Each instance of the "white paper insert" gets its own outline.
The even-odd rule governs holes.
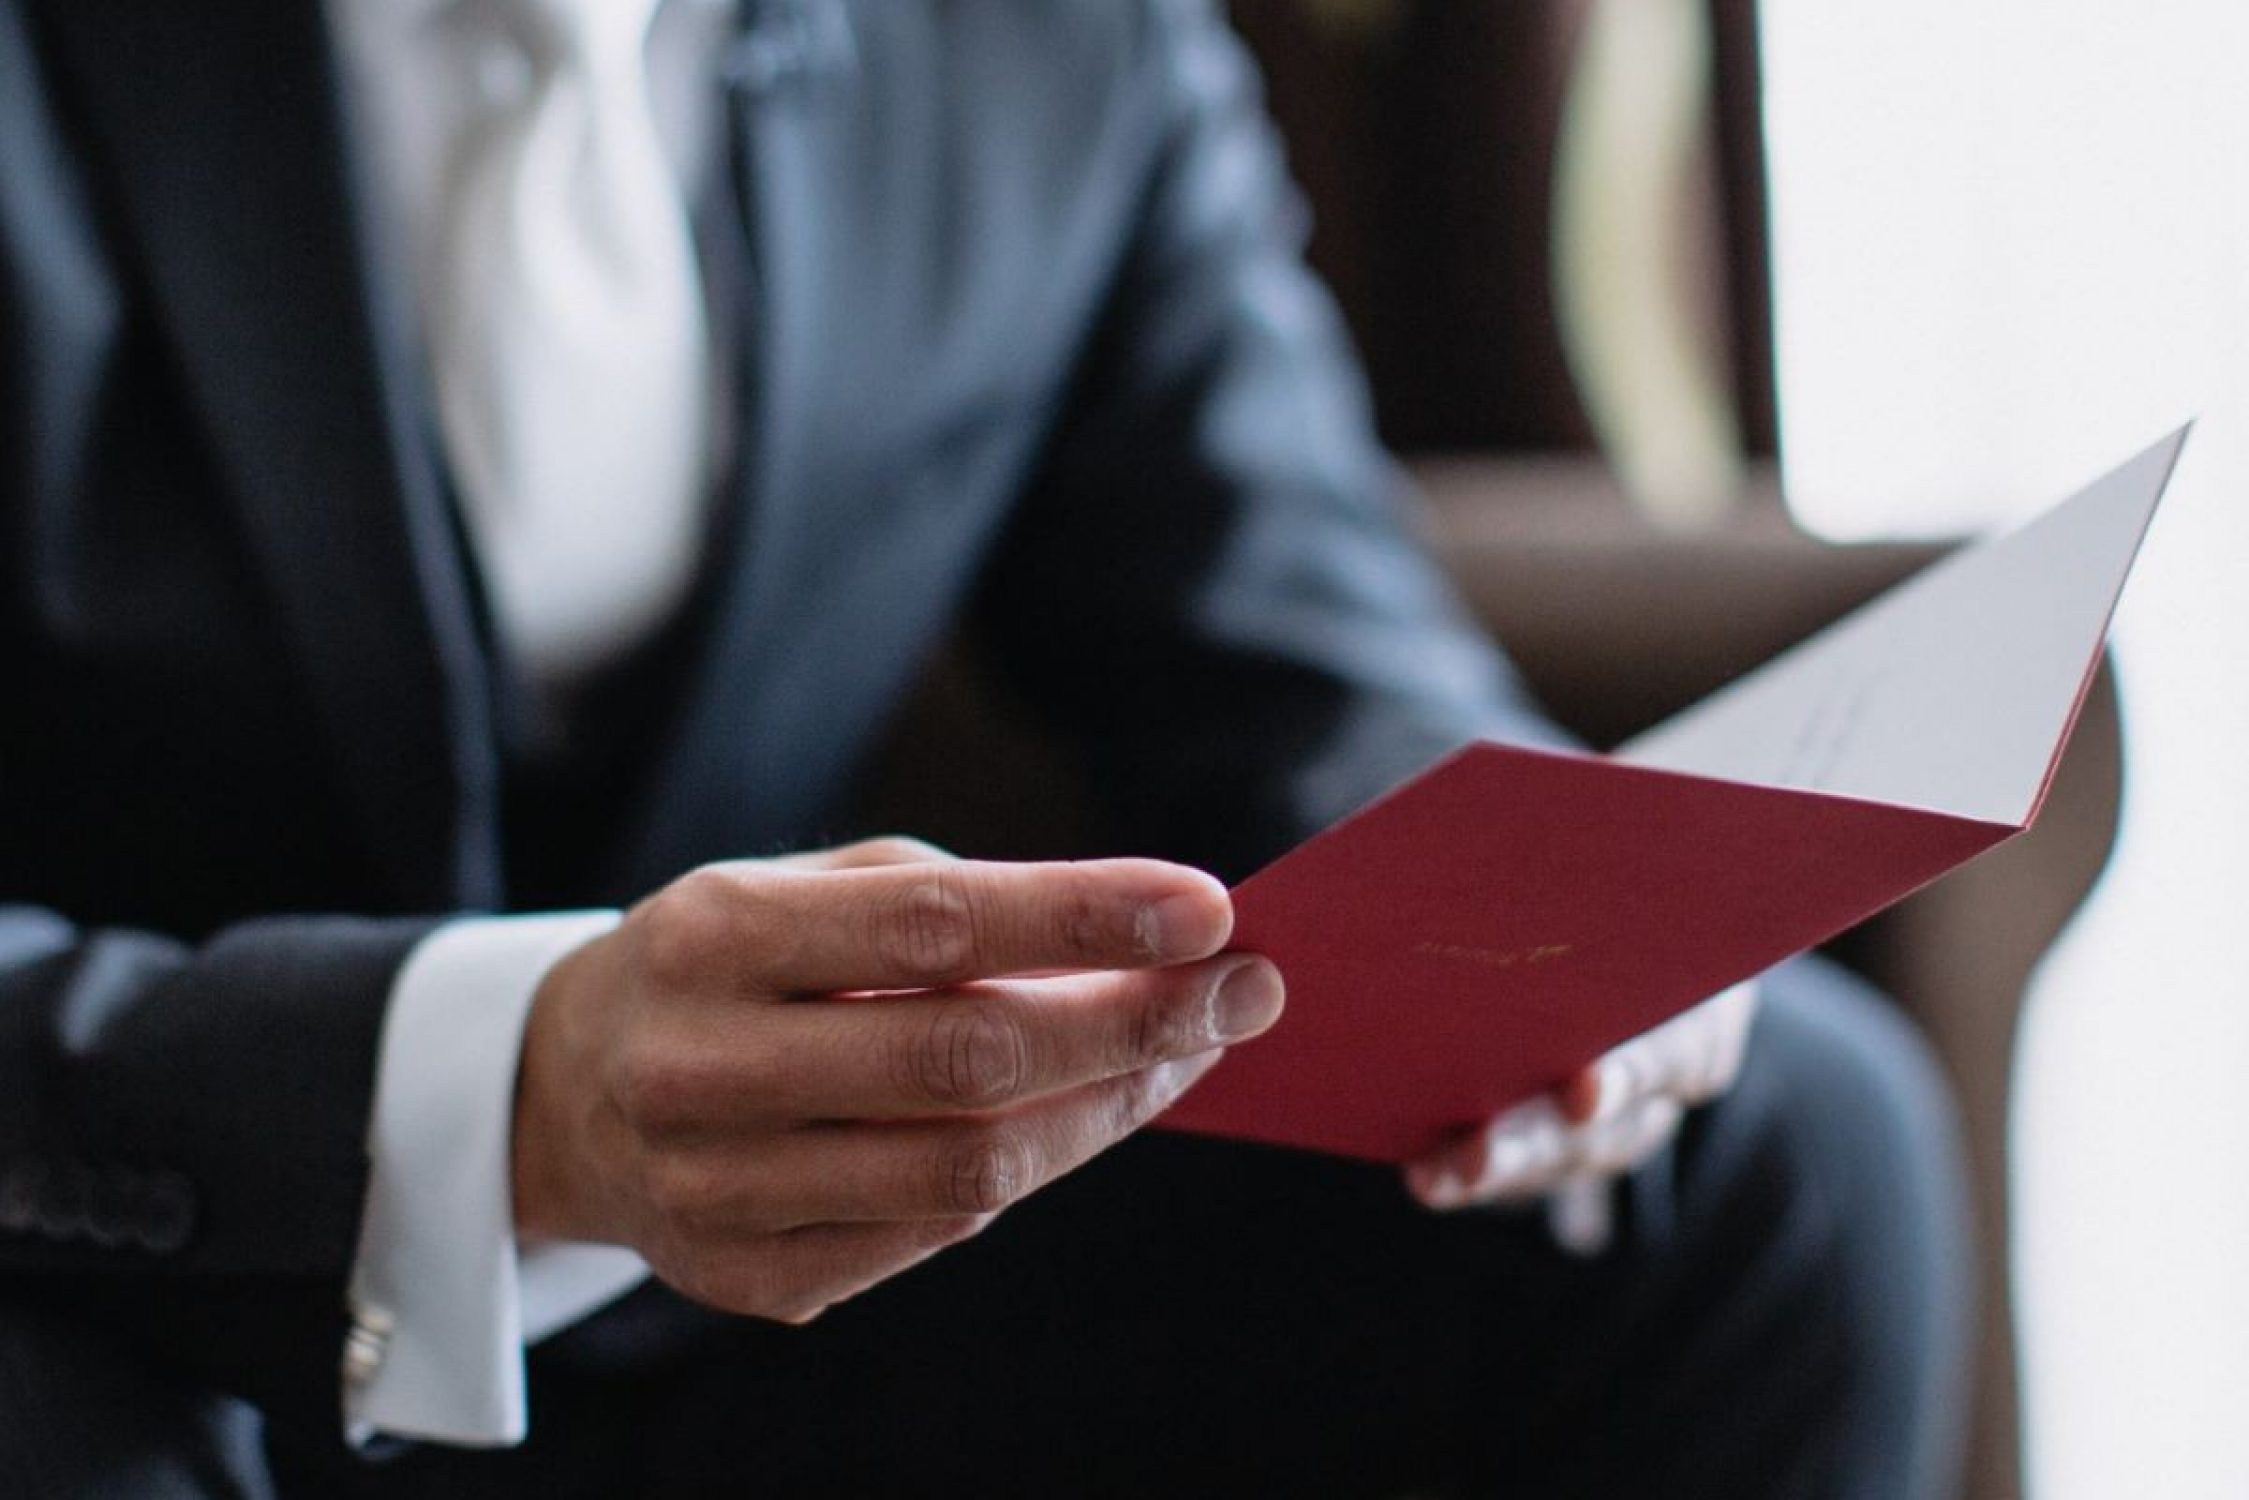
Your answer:
[[[2056,757],[2137,551],[2187,435],[2184,427],[2022,528],[1953,555],[1619,749],[1615,757],[1631,763],[1759,784],[1815,789],[2015,826],[2028,822]]]

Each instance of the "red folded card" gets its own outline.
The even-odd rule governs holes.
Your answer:
[[[1854,924],[2031,824],[2092,676],[2112,610],[2186,435],[2181,430],[2020,531],[1955,555],[1608,758],[1475,743],[1276,861],[1236,888],[1237,948],[1273,958],[1289,984],[1289,1010],[1272,1032],[1234,1052],[1164,1117],[1163,1126],[1393,1162],[1420,1157],[1458,1130],[1557,1085],[1612,1046]]]

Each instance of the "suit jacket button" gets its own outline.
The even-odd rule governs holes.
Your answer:
[[[143,1248],[153,1254],[172,1255],[184,1250],[192,1238],[196,1217],[196,1201],[193,1187],[187,1178],[177,1172],[157,1172],[146,1180],[141,1202],[141,1212],[136,1237]]]
[[[43,1233],[54,1239],[67,1240],[83,1237],[89,1229],[89,1215],[93,1193],[93,1172],[82,1162],[66,1160],[52,1165],[38,1200],[38,1226]]]
[[[116,1248],[131,1241],[144,1192],[142,1175],[128,1167],[114,1166],[102,1170],[95,1175],[89,1207],[87,1234],[101,1248]]]
[[[25,1233],[36,1228],[38,1217],[37,1202],[43,1185],[44,1173],[40,1163],[18,1159],[0,1170],[0,1232]]]

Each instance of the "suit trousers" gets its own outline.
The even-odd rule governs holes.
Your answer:
[[[1912,1030],[1879,996],[1829,964],[1800,960],[1771,975],[1740,1085],[1625,1185],[1614,1245],[1589,1259],[1557,1251],[1535,1212],[1480,1210],[1438,1216],[1410,1203],[1390,1170],[1155,1133],[1134,1139],[1002,1217],[983,1235],[797,1329],[712,1316],[652,1285],[533,1352],[531,1441],[504,1453],[413,1447],[371,1459],[269,1433],[261,1463],[248,1411],[162,1382],[29,1309],[0,1303],[0,1494],[382,1497],[1459,1495],[1915,1498],[1949,1493],[1959,1463],[1970,1329],[1971,1246],[1955,1125],[1937,1072]]]

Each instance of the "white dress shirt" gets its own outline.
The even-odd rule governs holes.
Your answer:
[[[613,911],[453,921],[419,945],[395,982],[381,1044],[370,1136],[372,1167],[366,1213],[350,1286],[355,1326],[344,1355],[343,1408],[347,1431],[474,1445],[517,1443],[527,1431],[524,1347],[597,1309],[647,1277],[639,1257],[617,1246],[519,1245],[513,1231],[509,1145],[515,1070],[531,1001],[548,968],[565,953],[616,923]],[[387,268],[411,288],[426,287],[437,272],[445,169],[461,136],[522,97],[534,75],[501,7],[486,0],[327,0]],[[718,60],[732,7],[721,0],[663,0],[644,49],[659,137],[683,187],[700,182],[720,139]],[[624,651],[652,627],[645,608],[597,594],[578,629]],[[508,534],[478,531],[471,511],[472,541],[488,567]],[[616,525],[646,526],[646,514],[619,507]]]

